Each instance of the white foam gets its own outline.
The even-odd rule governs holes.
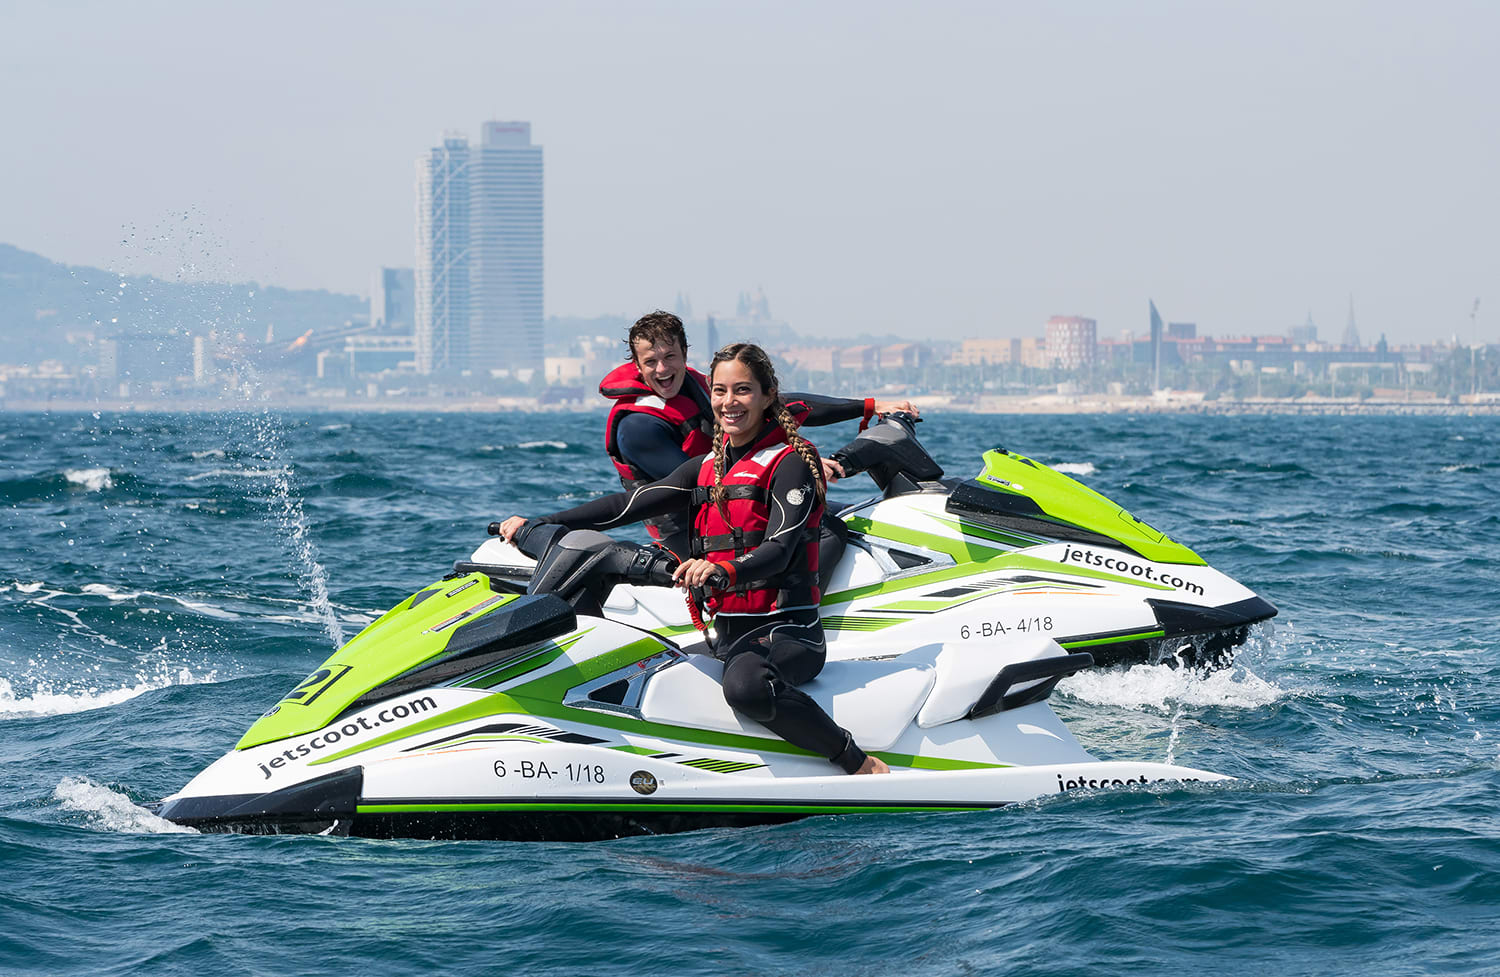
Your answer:
[[[543,441],[531,441],[518,443],[517,447],[523,449],[529,449],[543,447],[550,447],[562,450],[567,448],[568,444],[564,442],[552,440],[545,440]]]
[[[226,452],[222,449],[207,449],[207,450],[191,452],[191,457],[196,460],[201,460],[207,458],[221,459],[226,457]]]
[[[82,593],[92,595],[103,596],[110,600],[115,602],[135,599],[142,596],[142,592],[131,592],[121,591],[107,584],[97,583],[91,583],[83,586]]]
[[[1095,466],[1089,462],[1064,462],[1049,466],[1055,470],[1064,474],[1085,476],[1094,474],[1096,470]]]
[[[126,796],[107,787],[93,783],[85,777],[64,777],[55,789],[53,796],[63,810],[85,813],[93,826],[104,830],[128,833],[198,833],[195,829],[170,822],[137,805]]]
[[[1454,473],[1461,472],[1478,473],[1482,471],[1480,466],[1472,464],[1456,464],[1441,467],[1441,472],[1446,473]]]
[[[136,685],[105,689],[95,689],[73,692],[56,692],[46,683],[38,684],[31,695],[18,698],[10,681],[0,677],[0,719],[20,718],[71,714],[117,705],[150,691],[174,685],[189,685],[216,681],[216,672],[196,678],[187,668],[182,668],[174,675],[166,674],[150,677],[138,675]]]
[[[1198,707],[1212,706],[1248,709],[1260,708],[1286,696],[1285,690],[1260,678],[1241,665],[1205,674],[1186,668],[1172,668],[1166,665],[1136,665],[1124,670],[1087,670],[1064,680],[1058,687],[1059,691],[1082,701],[1137,710],[1147,709],[1163,713],[1170,712],[1174,704]]]
[[[99,491],[113,487],[114,483],[107,468],[90,468],[88,469],[69,469],[64,471],[63,475],[69,483],[82,486],[89,491]]]
[[[320,426],[318,430],[322,432],[332,432],[346,430],[350,430],[350,424],[346,423],[337,423]]]
[[[150,591],[124,591],[104,583],[91,583],[83,586],[82,593],[95,596],[102,596],[113,602],[122,602],[147,597],[172,601],[190,610],[206,616],[224,620],[240,620],[240,615],[201,601],[197,601],[174,595]]]

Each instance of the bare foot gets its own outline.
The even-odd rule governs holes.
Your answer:
[[[890,767],[883,761],[872,755],[868,755],[861,766],[855,773],[856,775],[865,774],[886,774],[890,773]]]

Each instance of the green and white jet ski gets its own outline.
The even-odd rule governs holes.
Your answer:
[[[1278,614],[1274,605],[1208,564],[1197,554],[1083,484],[1031,458],[999,448],[983,453],[983,471],[971,480],[949,479],[915,437],[914,418],[897,412],[863,433],[834,455],[849,475],[867,471],[882,494],[838,513],[849,531],[845,552],[824,586],[821,610],[831,660],[880,658],[927,641],[999,643],[1017,637],[1045,636],[1069,651],[1089,651],[1098,666],[1164,662],[1199,667],[1225,667],[1254,625]],[[617,587],[603,607],[607,617],[665,636],[690,641],[694,629],[681,596],[659,588]],[[454,568],[485,572],[502,585],[524,589],[534,561],[499,539],[490,539]]]
[[[526,595],[514,592],[482,572],[456,572],[410,596],[363,630],[252,724],[236,746],[159,806],[162,817],[200,830],[397,837],[589,840],[711,827],[784,822],[811,815],[988,809],[1053,793],[1165,781],[1218,781],[1222,775],[1165,763],[1093,757],[1067,730],[1045,700],[1061,677],[1092,664],[1088,652],[1068,652],[1038,628],[981,642],[927,633],[903,646],[887,640],[879,660],[833,661],[804,689],[893,773],[850,777],[733,712],[723,701],[718,659],[686,652],[668,637],[598,613],[618,586],[665,585],[674,563],[666,554],[592,533],[547,527],[532,552],[540,557]]]

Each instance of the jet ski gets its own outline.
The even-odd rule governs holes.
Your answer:
[[[1162,662],[1206,669],[1227,666],[1254,626],[1278,614],[1273,604],[1211,566],[1191,550],[1087,486],[1027,456],[1000,447],[983,453],[983,469],[971,480],[949,478],[916,438],[914,416],[893,412],[834,454],[849,477],[867,471],[881,494],[839,511],[848,543],[822,589],[821,611],[831,660],[869,659],[927,641],[992,643],[1039,635],[1070,651],[1088,651],[1100,667]],[[607,617],[668,637],[690,638],[694,628],[681,597],[657,588],[618,587],[603,608]],[[534,561],[499,539],[490,539],[454,568],[486,573],[501,586],[525,590]]]
[[[1093,664],[1090,652],[1065,650],[1043,630],[1012,630],[998,639],[976,643],[929,633],[870,659],[832,661],[804,689],[868,750],[891,766],[889,775],[850,776],[735,713],[723,702],[718,659],[689,652],[670,637],[602,613],[614,590],[669,586],[675,560],[660,550],[546,525],[523,543],[537,562],[524,594],[479,571],[456,571],[405,599],[359,633],[255,721],[233,748],[160,804],[160,816],[205,831],[528,840],[581,840],[782,822],[818,815],[981,810],[1052,794],[1172,781],[1227,780],[1217,773],[1148,760],[1096,758],[1075,739],[1046,702],[1060,678]]]

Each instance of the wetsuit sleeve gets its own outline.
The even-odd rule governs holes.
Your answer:
[[[688,457],[681,447],[681,437],[669,422],[648,414],[630,413],[620,420],[616,429],[616,443],[621,456],[635,468],[652,480],[664,478],[672,474]]]
[[[802,426],[817,427],[851,420],[868,418],[873,409],[872,402],[862,399],[842,398],[803,393],[785,393],[782,398],[785,403],[803,402],[809,409],[810,413],[802,422]]]
[[[801,547],[806,546],[805,529],[816,503],[814,476],[799,454],[791,453],[780,461],[772,478],[768,503],[769,519],[762,542],[748,553],[727,563],[736,583],[771,578],[785,572]]]
[[[563,525],[570,529],[586,529],[605,530],[637,522],[643,519],[678,512],[691,512],[693,491],[701,463],[695,458],[681,464],[666,477],[631,490],[597,498],[572,508],[537,518],[531,522]]]

